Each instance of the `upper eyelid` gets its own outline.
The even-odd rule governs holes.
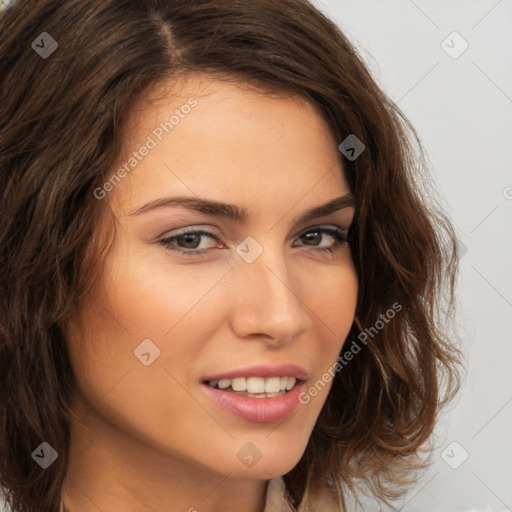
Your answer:
[[[209,231],[213,228],[209,227],[191,226],[190,227],[182,228],[177,233],[167,234],[163,234],[158,238],[170,238],[186,234],[193,233],[204,233],[213,235],[218,237],[218,235],[215,231],[218,230],[221,236],[227,237],[222,231],[217,228],[213,232]],[[316,224],[304,229],[300,230],[295,236],[296,237],[302,234],[318,228],[338,230],[344,232],[348,232],[351,226],[344,228],[340,226],[332,224],[324,224]]]

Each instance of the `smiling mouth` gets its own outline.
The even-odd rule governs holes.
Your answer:
[[[229,379],[203,381],[203,384],[215,389],[232,394],[255,398],[273,398],[282,396],[288,393],[298,383],[303,381],[294,377],[283,376],[279,377],[264,378],[260,377],[244,377]]]

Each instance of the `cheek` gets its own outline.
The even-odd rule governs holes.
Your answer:
[[[189,318],[204,308],[204,304],[208,302],[210,293],[230,269],[229,265],[212,265],[205,267],[192,264],[174,264],[170,256],[167,262],[163,248],[161,253],[155,250],[156,258],[149,256],[145,253],[133,252],[127,257],[115,256],[116,266],[109,269],[103,300],[110,311],[114,312],[118,320],[133,336],[141,338],[149,337],[168,338],[184,322],[189,322]],[[202,323],[198,322],[194,327],[200,329]]]
[[[71,339],[70,354],[77,379],[97,398],[108,392],[110,397],[115,395],[108,390],[121,387],[120,382],[130,382],[130,396],[134,399],[141,398],[141,404],[147,404],[148,400],[139,395],[146,389],[168,389],[173,383],[170,373],[186,386],[188,377],[187,372],[194,367],[194,361],[205,343],[215,332],[219,317],[218,310],[221,305],[208,294],[221,279],[224,272],[219,268],[201,274],[200,280],[191,265],[176,269],[161,265],[151,265],[133,256],[130,262],[117,257],[115,270],[107,269],[103,284],[82,311],[84,332],[79,335],[75,332],[67,336]]]
[[[94,399],[109,393],[110,406],[115,408],[112,400],[118,392],[119,406],[131,402],[140,403],[142,408],[150,407],[151,398],[143,394],[149,389],[171,390],[172,394],[165,401],[167,411],[179,405],[182,395],[178,382],[184,386],[197,385],[190,375],[195,375],[198,359],[209,339],[213,338],[225,316],[226,303],[218,295],[224,277],[230,271],[230,265],[200,265],[171,263],[171,257],[167,262],[165,252],[154,251],[156,258],[147,252],[137,251],[120,244],[112,251],[106,264],[102,284],[83,311],[83,323],[86,328],[82,340],[71,343],[73,364],[78,380]],[[153,410],[164,413],[161,406]],[[122,388],[128,389],[125,397]],[[144,360],[151,363],[145,367]]]
[[[194,308],[188,305],[197,303],[195,292],[176,300],[176,293],[167,287],[164,281],[145,283],[130,280],[128,276],[123,282],[110,285],[106,280],[102,298],[91,302],[84,312],[84,323],[87,327],[80,337],[75,333],[69,335],[71,361],[78,385],[80,401],[75,404],[78,417],[89,424],[97,419],[88,413],[93,406],[99,416],[120,430],[170,453],[176,448],[175,438],[182,445],[193,446],[198,433],[206,424],[213,430],[215,425],[190,396],[190,389],[197,385],[190,376],[203,343],[209,337],[207,320],[202,322],[200,306]],[[144,350],[137,350],[144,340]],[[145,365],[143,360],[149,358],[150,364]]]
[[[318,293],[311,294],[308,304],[312,311],[311,315],[315,320],[317,333],[323,333],[315,338],[322,348],[311,354],[316,359],[315,372],[308,382],[305,390],[300,398],[302,404],[309,408],[311,417],[315,420],[326,400],[334,379],[339,370],[339,365],[336,365],[337,359],[343,349],[354,320],[358,293],[358,281],[355,269],[350,260],[343,266],[325,276],[322,282],[327,283],[320,287],[317,280],[315,285],[316,289],[322,288]]]
[[[348,251],[344,255],[344,261],[338,266],[324,269],[322,273],[317,273],[307,283],[308,291],[306,304],[311,311],[311,315],[318,325],[318,331],[323,333],[323,342],[335,352],[339,352],[354,320],[358,294],[358,280],[356,271]]]

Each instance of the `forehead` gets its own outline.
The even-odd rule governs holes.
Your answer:
[[[232,78],[221,80],[203,73],[191,73],[178,78],[157,83],[148,88],[133,104],[123,128],[123,140],[128,150],[135,143],[153,130],[159,123],[169,121],[174,116],[171,131],[176,135],[190,134],[191,130],[186,130],[178,126],[188,113],[187,103],[192,99],[197,102],[197,107],[191,108],[193,114],[187,124],[194,124],[196,129],[207,124],[212,131],[211,136],[219,132],[234,135],[238,128],[274,130],[281,128],[289,128],[294,124],[297,132],[307,133],[309,137],[315,132],[324,137],[331,136],[327,124],[315,107],[304,98],[294,92],[272,89],[262,84],[236,81]],[[292,121],[296,120],[307,122],[298,126]],[[211,124],[213,115],[215,124]]]
[[[115,196],[126,195],[127,190],[135,200],[150,201],[160,192],[164,191],[221,197],[232,196],[232,202],[236,202],[243,190],[249,189],[255,194],[279,195],[281,201],[287,189],[291,192],[291,199],[324,181],[322,186],[342,191],[347,189],[343,176],[339,151],[326,122],[313,106],[301,97],[284,92],[254,90],[249,84],[216,80],[204,75],[191,75],[178,80],[164,82],[152,88],[134,104],[123,130],[123,151],[113,170],[127,164],[131,157],[134,167],[116,187]],[[144,157],[139,156],[136,163],[133,154],[145,146],[151,147]]]

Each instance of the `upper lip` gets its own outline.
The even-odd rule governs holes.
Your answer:
[[[285,364],[275,365],[255,365],[209,376],[203,378],[202,381],[208,381],[226,379],[231,379],[239,377],[249,377],[254,376],[266,378],[275,377],[284,377],[282,376],[294,377],[298,380],[305,380],[309,377],[307,372],[303,367],[290,363]]]

